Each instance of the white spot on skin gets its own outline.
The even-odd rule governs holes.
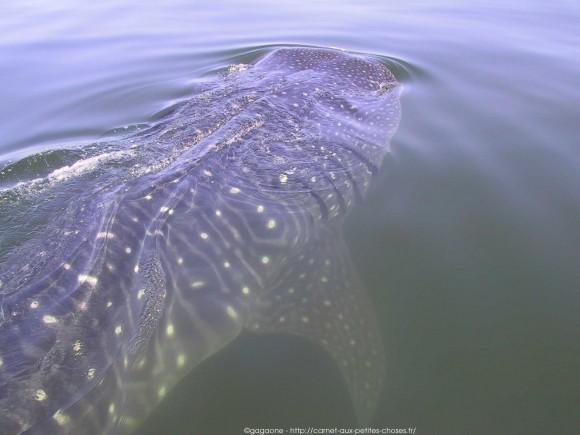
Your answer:
[[[134,269],[134,273],[138,273],[139,271],[139,265],[135,265]]]
[[[209,237],[209,235],[207,233],[203,232],[199,234],[201,235],[200,236],[203,240],[207,240]]]
[[[116,326],[114,331],[117,336],[119,336],[122,332],[123,330],[121,325],[118,325]]]
[[[96,371],[96,369],[94,368],[90,368],[87,372],[87,379],[91,380],[94,379]]]
[[[226,308],[226,312],[229,317],[233,319],[237,319],[238,317],[238,315],[234,308],[232,306],[228,305]]]
[[[261,259],[262,264],[266,265],[270,263],[270,258],[267,256],[263,256]]]
[[[131,254],[132,250],[131,248],[127,246],[125,249],[125,251],[127,254]]]
[[[96,238],[99,239],[103,239],[101,238],[110,239],[114,239],[115,237],[116,236],[112,233],[106,232],[98,232]]]
[[[33,309],[34,309],[38,308],[39,304],[40,303],[36,300],[33,300],[30,304],[30,308]]]
[[[222,214],[221,210],[217,209],[215,212],[215,214],[217,217],[221,217],[222,215]]]
[[[160,212],[163,213],[167,213],[165,212],[169,211],[169,207],[165,206],[163,206],[160,208]]]
[[[201,287],[206,283],[202,281],[194,281],[193,283],[192,281],[191,287],[193,288],[197,288]]]
[[[82,348],[82,344],[80,340],[76,340],[73,344],[72,349],[73,347],[73,351],[77,354],[80,353],[80,352]]]
[[[322,276],[320,280],[322,280],[320,281],[324,283],[328,282],[328,278],[326,276]]]
[[[106,305],[107,308],[110,308],[112,305],[112,301],[108,301]]]
[[[145,198],[148,202],[149,201],[152,199],[152,195],[149,194],[145,196]]]
[[[177,260],[178,265],[182,265],[183,263],[183,258],[181,257],[180,256]]]
[[[158,393],[158,397],[161,399],[166,395],[167,391],[166,387],[164,386],[163,386],[159,388]]]
[[[227,261],[226,260],[223,264],[223,265],[225,269],[229,269],[231,266],[231,264]]]
[[[242,289],[242,293],[245,295],[248,295],[250,292],[250,290],[248,286],[244,286]]]
[[[34,398],[35,400],[40,401],[45,401],[47,398],[48,397],[46,393],[43,389],[38,389],[35,391]]]
[[[230,187],[230,193],[235,194],[239,193],[240,191],[240,189],[236,187],[232,187],[231,189]]]
[[[64,262],[63,267],[65,270],[69,270],[71,269],[71,265],[69,263],[65,263]]]
[[[111,403],[109,406],[108,410],[109,414],[114,414],[115,412],[116,406],[115,408],[115,403]]]
[[[286,184],[288,180],[288,176],[286,174],[282,174],[279,176],[279,180],[281,184]]]
[[[0,369],[4,364],[4,362],[2,358],[0,356]]]
[[[54,324],[58,322],[58,321],[55,316],[49,315],[44,315],[42,319],[45,324]]]
[[[78,280],[80,284],[86,283],[91,286],[95,287],[98,281],[97,277],[85,274],[79,274],[78,276]]]
[[[186,356],[183,354],[179,354],[177,357],[176,361],[177,367],[179,367],[180,368],[184,366],[186,361]]]
[[[173,337],[175,332],[175,329],[173,324],[168,324],[168,326],[166,328],[166,335],[169,337]]]
[[[69,416],[65,414],[60,410],[54,414],[52,418],[56,421],[58,425],[63,426],[67,424],[70,420]]]
[[[266,226],[267,226],[268,229],[273,229],[275,228],[277,224],[275,220],[273,219],[269,219]]]
[[[138,300],[142,299],[145,294],[145,290],[144,289],[140,289],[137,294],[137,298]]]
[[[258,205],[256,209],[257,213],[263,213],[265,209],[266,208],[262,205]]]

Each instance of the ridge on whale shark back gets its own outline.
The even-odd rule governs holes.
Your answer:
[[[387,67],[375,58],[328,48],[277,48],[254,63],[218,80],[213,86],[188,101],[150,129],[113,143],[116,151],[73,163],[73,174],[46,177],[26,199],[27,207],[39,206],[43,219],[24,218],[11,228],[26,235],[21,241],[2,248],[6,235],[0,235],[0,422],[1,434],[115,434],[131,432],[190,370],[246,330],[258,333],[289,333],[304,337],[324,348],[340,368],[360,423],[368,422],[374,411],[384,378],[384,350],[371,304],[351,262],[341,231],[346,212],[362,199],[374,172],[379,168],[400,117],[398,83]]]

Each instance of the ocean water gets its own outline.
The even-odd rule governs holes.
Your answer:
[[[377,312],[386,349],[386,380],[373,428],[417,427],[417,434],[572,434],[580,432],[580,140],[580,29],[580,7],[573,1],[332,1],[141,1],[5,0],[0,6],[0,167],[41,151],[95,142],[112,131],[152,122],[157,114],[192,95],[227,66],[247,62],[275,47],[289,45],[329,46],[384,56],[403,86],[401,124],[366,202],[354,210],[347,223],[347,239],[355,262]],[[244,427],[354,426],[354,417],[338,372],[319,350],[291,337],[273,337],[264,341],[248,335],[203,364],[173,391],[138,433],[149,434],[241,434]],[[43,170],[43,161],[3,181],[9,184]]]

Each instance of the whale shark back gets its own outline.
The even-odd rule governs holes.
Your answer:
[[[13,233],[22,234],[21,243],[3,235],[0,258],[0,426],[5,433],[129,433],[188,371],[235,338],[244,329],[258,333],[280,332],[300,335],[322,346],[339,366],[361,422],[370,420],[384,379],[384,353],[372,307],[352,265],[341,233],[346,212],[362,199],[387,150],[399,120],[399,90],[395,78],[383,64],[373,58],[330,49],[282,48],[231,74],[187,102],[152,128],[114,143],[104,151],[47,174],[25,193],[3,192],[6,210],[0,221],[19,205],[32,212],[12,227]]]

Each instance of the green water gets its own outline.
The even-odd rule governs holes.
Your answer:
[[[113,128],[148,122],[157,112],[194,93],[199,85],[228,65],[248,61],[258,50],[288,44],[335,46],[389,57],[403,88],[401,125],[365,205],[355,210],[348,222],[347,236],[358,270],[374,300],[387,350],[386,384],[373,427],[417,427],[417,434],[580,434],[580,267],[580,108],[580,30],[580,9],[575,2],[487,2],[287,1],[141,2],[5,1],[0,6],[0,165],[44,149],[94,141]],[[274,337],[265,341],[247,336],[207,362],[181,384],[151,418],[141,433],[241,434],[244,426],[353,425],[354,418],[338,373],[318,350],[294,339]],[[30,176],[28,167],[14,178]]]

